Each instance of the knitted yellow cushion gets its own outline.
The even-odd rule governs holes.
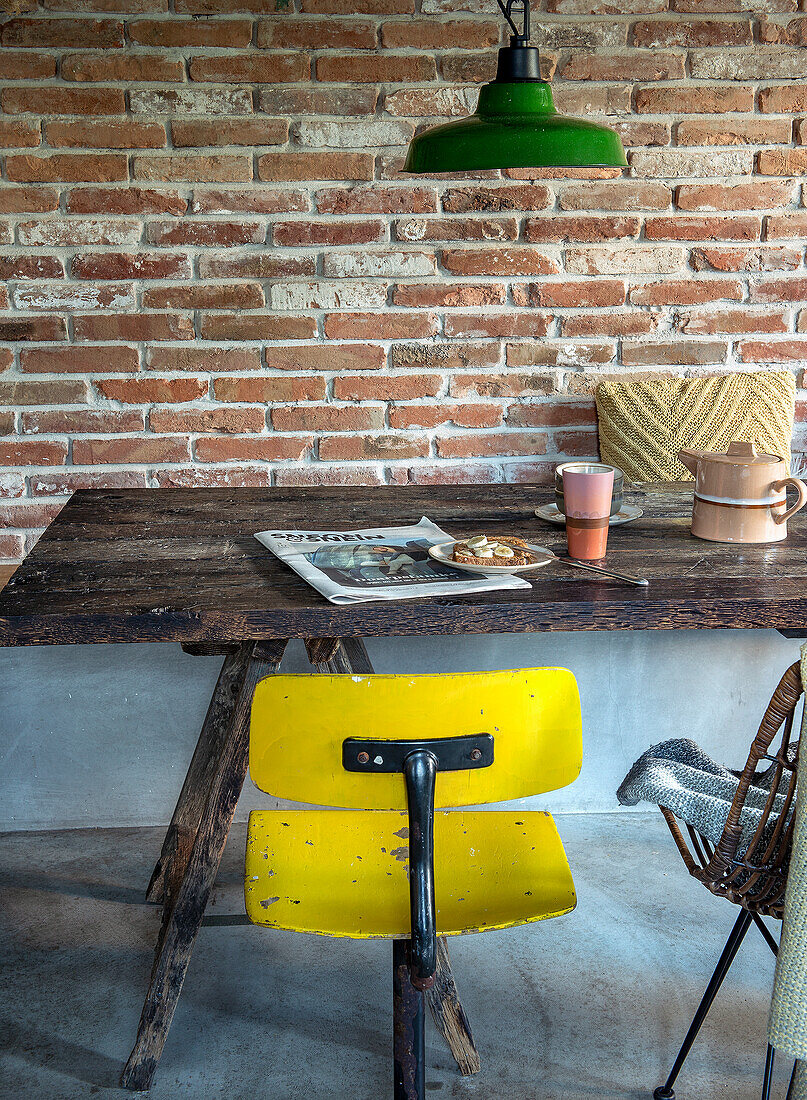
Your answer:
[[[693,378],[664,377],[601,382],[595,392],[601,460],[624,469],[627,478],[634,481],[692,480],[692,476],[678,460],[676,452],[685,447],[721,452],[734,440],[756,442],[763,451],[783,456],[789,468],[795,404],[795,378],[790,372],[765,371]]]

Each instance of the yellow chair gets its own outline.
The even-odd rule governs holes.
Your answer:
[[[504,928],[569,913],[577,903],[570,869],[551,814],[541,811],[439,810],[526,797],[568,785],[578,776],[581,763],[581,719],[578,689],[572,673],[562,669],[532,669],[449,675],[276,675],[258,683],[253,702],[250,741],[250,773],[259,789],[282,798],[344,809],[259,810],[250,814],[246,862],[245,895],[249,920],[270,927],[340,937],[393,939],[394,1069],[396,1100],[425,1100],[423,990],[432,988],[436,965],[436,937]]]

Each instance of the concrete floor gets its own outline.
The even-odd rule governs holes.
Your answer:
[[[438,1100],[584,1100],[594,1098],[646,1099],[664,1076],[737,912],[688,877],[659,815],[569,815],[558,819],[581,899],[575,914],[539,925],[451,941],[454,969],[482,1056],[483,1070],[477,1078],[461,1079],[437,1034],[428,1036],[427,1090]],[[130,1049],[149,972],[159,913],[141,901],[160,842],[160,829],[128,829],[6,834],[0,838],[0,1091],[1,1100],[125,1100],[117,1078]],[[384,1100],[391,1097],[389,944],[377,941],[355,943],[260,930],[240,923],[244,830],[240,825],[231,836],[211,909],[199,938],[152,1094],[153,1100]],[[769,950],[753,928],[678,1084],[678,1100],[750,1100],[759,1096],[773,965]],[[775,1096],[783,1097],[789,1067],[780,1060]]]

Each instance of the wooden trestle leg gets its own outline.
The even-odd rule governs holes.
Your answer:
[[[469,1076],[480,1071],[480,1057],[474,1042],[469,1023],[461,1003],[451,969],[450,959],[445,937],[439,937],[437,943],[437,967],[434,986],[425,995],[435,1025],[442,1036],[454,1058],[462,1075]],[[369,674],[374,671],[363,640],[356,638],[339,639],[313,639],[305,642],[310,662],[319,672]]]
[[[247,643],[226,659],[191,768],[177,808],[174,819],[194,834],[177,846],[168,837],[152,885],[152,892],[164,899],[163,920],[149,986],[139,1024],[136,1042],[121,1078],[122,1086],[140,1092],[149,1089],[166,1039],[211,890],[214,883],[234,812],[247,773],[250,709],[256,683],[279,667],[286,641]]]

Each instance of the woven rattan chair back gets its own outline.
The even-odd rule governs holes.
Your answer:
[[[794,663],[783,675],[771,699],[754,740],[718,844],[714,847],[692,827],[688,825],[689,842],[685,837],[679,822],[668,808],[660,807],[689,873],[717,896],[724,897],[752,913],[781,919],[793,833],[799,742],[789,751],[797,706],[803,691],[799,663]],[[758,777],[761,762],[771,769],[770,793],[753,836],[746,850],[738,857],[742,836],[741,817],[749,789]],[[780,731],[777,748],[771,748]],[[777,807],[777,794],[783,799]]]

